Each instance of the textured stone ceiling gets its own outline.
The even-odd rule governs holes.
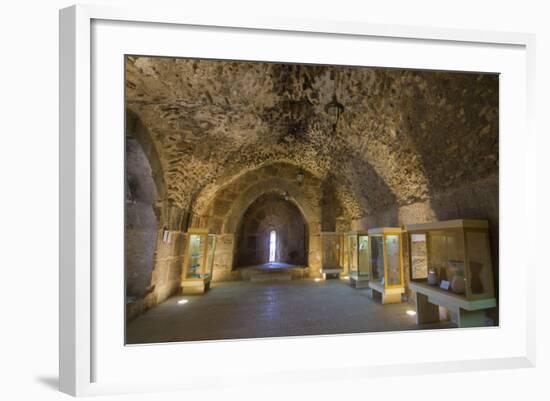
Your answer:
[[[161,161],[169,199],[185,208],[193,207],[194,200],[204,197],[211,198],[229,182],[250,171],[269,164],[282,162],[294,165],[321,180],[328,178],[348,193],[353,194],[354,200],[367,213],[371,207],[384,208],[391,201],[401,205],[427,199],[431,194],[494,174],[498,171],[498,77],[493,75],[429,72],[389,69],[337,67],[139,57],[128,57],[126,65],[127,108],[137,115],[150,132]],[[335,93],[345,109],[335,134],[332,129],[332,121],[324,109]]]

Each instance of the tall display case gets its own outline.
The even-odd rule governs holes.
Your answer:
[[[439,320],[438,306],[442,306],[453,312],[455,321],[462,327],[485,326],[487,319],[485,310],[496,306],[489,237],[489,226],[487,220],[452,220],[431,223],[408,225],[407,229],[410,248],[410,287],[415,292],[417,307],[417,319],[420,324]]]
[[[324,278],[329,278],[338,277],[344,270],[344,236],[342,233],[332,232],[320,232],[321,246],[321,272]]]
[[[350,232],[347,236],[348,241],[347,245],[348,253],[348,268],[350,285],[356,288],[368,288],[369,274],[369,238],[368,234],[365,230],[364,232]]]
[[[370,246],[369,280],[368,285],[370,292],[371,298],[379,298],[383,304],[390,303],[397,303],[401,302],[401,296],[404,292],[404,279],[402,249],[402,236],[403,232],[401,228],[383,227],[368,230]]]
[[[212,276],[214,255],[216,242],[214,234],[209,234],[207,229],[190,229],[186,235],[186,244],[184,256],[184,265],[182,271],[181,287],[184,294],[195,293],[203,293],[209,289]]]

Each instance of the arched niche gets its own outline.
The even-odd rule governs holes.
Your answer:
[[[270,253],[271,247],[274,253],[272,262],[303,266],[307,266],[308,244],[307,228],[304,218],[295,203],[276,192],[268,192],[257,198],[245,211],[239,224],[236,235],[235,268],[264,264],[270,262]],[[274,243],[271,244],[270,238],[273,234]]]
[[[154,266],[157,237],[159,226],[158,220],[153,208],[157,197],[157,191],[149,162],[141,145],[135,137],[127,135],[125,139],[126,153],[125,191],[125,256],[126,294],[129,302],[141,299],[151,290],[152,274]]]
[[[305,266],[309,267],[309,276],[315,276],[318,272],[320,264],[320,244],[319,239],[321,212],[317,199],[311,199],[309,195],[303,190],[303,187],[288,181],[281,178],[271,178],[253,185],[249,187],[238,196],[234,201],[223,221],[222,228],[222,235],[233,237],[232,244],[232,254],[231,261],[226,261],[225,266],[226,269],[233,270],[238,264],[236,259],[237,253],[237,241],[239,226],[245,213],[254,202],[259,198],[267,194],[277,194],[278,196],[287,197],[289,202],[300,212],[304,222],[305,231],[306,253]]]
[[[125,138],[126,148],[125,176],[126,182],[125,229],[125,269],[127,300],[127,319],[130,320],[148,308],[163,301],[179,289],[181,266],[182,232],[186,214],[168,198],[163,168],[155,143],[150,132],[136,113],[126,109],[126,134]]]
[[[245,190],[235,199],[223,221],[222,228],[222,233],[235,234],[244,213],[256,199],[268,192],[274,193],[285,194],[296,206],[300,211],[307,225],[312,225],[319,224],[321,217],[321,212],[318,204],[314,204],[314,199],[310,200],[299,185],[280,178],[272,178],[256,183]]]

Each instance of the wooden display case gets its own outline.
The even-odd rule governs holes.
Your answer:
[[[348,255],[348,272],[350,285],[356,288],[368,288],[369,274],[369,241],[368,232],[364,231],[362,232],[351,232],[347,234],[348,241],[347,245]]]
[[[369,280],[368,284],[371,298],[379,298],[383,304],[401,302],[401,296],[404,292],[404,279],[402,249],[402,236],[403,232],[401,228],[383,227],[368,230],[370,246]]]
[[[212,276],[215,247],[215,236],[211,234],[205,229],[190,229],[186,235],[186,244],[184,256],[184,265],[182,271],[181,285],[183,294],[203,293],[209,289]]]
[[[487,220],[452,220],[423,224],[407,225],[410,253],[411,270],[409,287],[414,291],[417,308],[417,323],[426,323],[439,321],[439,305],[452,312],[453,318],[460,327],[478,327],[487,325],[486,309],[496,307],[496,303],[489,237],[488,224]]]
[[[345,238],[342,233],[332,232],[320,232],[321,246],[321,273],[323,274],[323,278],[330,278],[339,277],[340,274],[344,272],[344,244]]]

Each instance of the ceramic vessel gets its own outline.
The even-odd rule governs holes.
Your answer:
[[[465,279],[463,275],[459,273],[458,273],[453,276],[453,278],[451,282],[451,290],[456,293],[460,294],[464,293],[465,289]]]
[[[436,272],[434,269],[430,269],[428,273],[427,282],[431,285],[436,285],[438,284],[438,280]]]

